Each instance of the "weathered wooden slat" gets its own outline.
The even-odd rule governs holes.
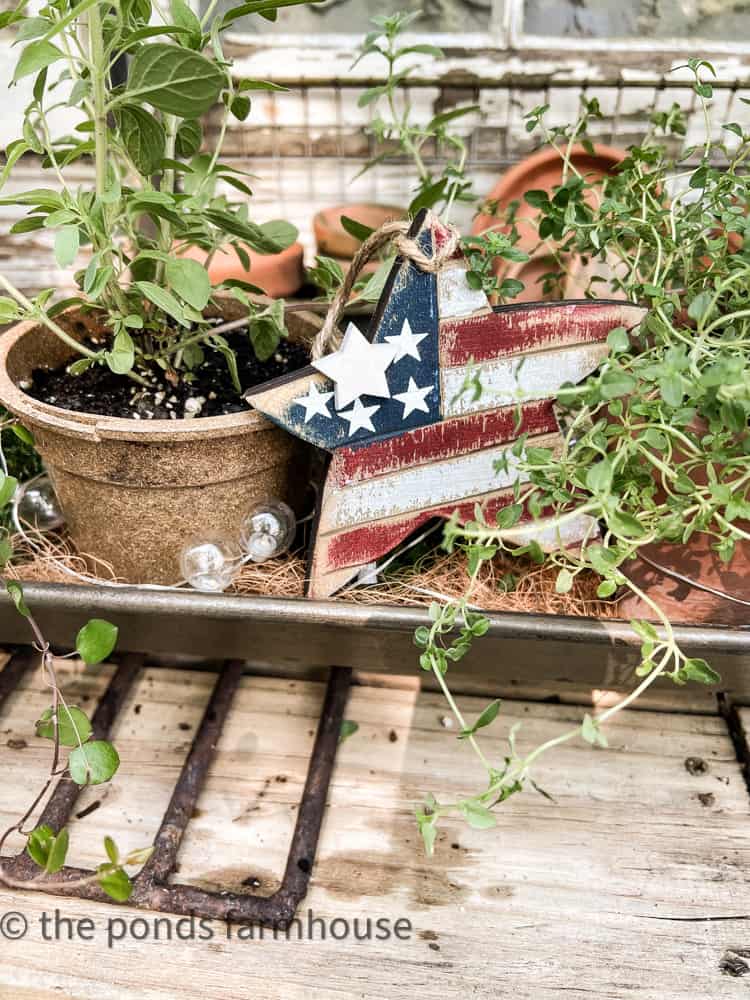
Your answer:
[[[244,942],[220,924],[206,924],[203,940],[180,940],[176,919],[159,915],[161,940],[155,941],[154,914],[0,889],[0,913],[19,911],[30,921],[28,935],[0,949],[0,996],[115,1000],[134,995],[152,1000],[201,997],[216,1000],[254,995],[270,1000],[405,999],[419,990],[450,998],[513,996],[525,1000],[558,1000],[561,996],[621,999],[627,994],[670,1000],[745,997],[747,978],[727,974],[727,956],[745,948],[747,792],[723,721],[718,716],[626,711],[612,728],[608,752],[575,743],[541,764],[535,776],[557,802],[529,793],[504,803],[497,830],[481,832],[451,822],[440,836],[435,859],[425,859],[417,842],[412,807],[425,790],[456,797],[474,788],[482,773],[442,723],[447,711],[440,696],[401,688],[354,686],[347,715],[361,727],[340,748],[312,891],[301,913],[307,931],[307,906],[317,920],[398,919],[411,922],[409,940],[320,940],[320,923],[312,925],[314,941],[255,934]],[[271,891],[279,878],[322,692],[318,683],[249,676],[242,685],[180,855],[180,880],[232,889],[249,879],[258,891]],[[115,737],[124,762],[110,789],[89,789],[84,802],[102,804],[72,828],[72,860],[88,865],[100,859],[102,833],[111,833],[123,847],[141,846],[156,828],[185,751],[213,683],[209,674],[162,669],[145,671],[129,700]],[[27,736],[26,749],[11,749],[0,739],[0,821],[8,817],[46,761],[49,745],[28,736],[47,693],[34,676],[0,722],[0,729]],[[520,720],[522,747],[558,735],[579,718],[580,708],[509,701],[488,736],[488,750],[500,755],[506,727]],[[39,918],[58,909],[61,917],[94,921],[93,941],[74,940],[42,941]],[[63,678],[75,675],[74,698],[100,693],[110,669],[84,670],[71,662],[59,664]],[[473,719],[486,700],[464,697],[460,707]],[[112,918],[115,936],[126,935],[107,949],[107,923]],[[685,768],[687,756],[706,765]]]

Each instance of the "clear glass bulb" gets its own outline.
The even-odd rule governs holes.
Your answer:
[[[253,562],[262,562],[280,555],[287,551],[294,540],[297,525],[295,514],[288,505],[279,500],[273,499],[252,506],[241,522],[240,533],[241,547]]]
[[[29,525],[41,532],[53,531],[62,527],[65,523],[65,519],[51,480],[48,475],[42,475],[22,487],[22,493],[18,501],[16,512],[21,525]]]
[[[180,554],[180,566],[182,577],[195,589],[204,592],[223,592],[235,579],[241,567],[242,561],[242,554],[238,544],[234,540],[221,536],[214,536],[209,538],[193,540],[184,546]]]

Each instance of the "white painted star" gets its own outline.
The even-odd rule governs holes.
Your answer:
[[[336,351],[312,363],[314,367],[333,380],[335,384],[335,406],[338,411],[362,395],[368,395],[383,398],[390,398],[390,393],[385,374],[386,370],[392,362],[396,353],[396,347],[388,344],[373,344],[360,332],[354,324],[350,322],[340,348]]]
[[[305,408],[305,413],[304,424],[308,423],[314,415],[318,415],[331,419],[331,414],[328,408],[328,401],[334,396],[334,392],[320,392],[316,386],[315,382],[311,382],[308,387],[308,393],[304,396],[296,397],[292,402]]]
[[[433,390],[434,386],[418,387],[416,384],[414,378],[410,377],[407,391],[397,394],[392,397],[403,404],[404,408],[402,419],[406,419],[413,411],[429,412],[429,407],[426,402],[426,398]]]
[[[357,430],[363,429],[371,431],[375,430],[370,418],[381,408],[378,404],[365,407],[357,397],[354,402],[353,406],[351,410],[339,413],[340,417],[350,422],[349,432],[349,436],[353,435]]]
[[[394,364],[407,356],[421,362],[421,358],[418,349],[418,344],[429,335],[426,333],[416,335],[412,332],[408,318],[404,320],[400,335],[385,336],[385,340],[393,344],[397,348],[394,360]]]

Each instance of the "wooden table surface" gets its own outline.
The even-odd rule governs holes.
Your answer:
[[[178,940],[178,917],[2,889],[0,913],[21,912],[30,926],[23,940],[0,942],[0,998],[86,998],[318,1000],[333,998],[477,997],[688,1000],[750,995],[749,794],[729,731],[711,699],[671,710],[665,697],[657,710],[627,711],[609,728],[609,751],[571,743],[540,762],[534,778],[556,798],[554,803],[531,791],[512,798],[499,809],[497,829],[476,832],[454,821],[442,828],[434,859],[424,857],[414,824],[413,807],[427,791],[451,798],[476,790],[484,777],[470,754],[444,725],[445,705],[438,694],[420,691],[410,676],[386,685],[362,682],[354,687],[345,716],[360,727],[340,748],[310,894],[299,911],[304,925],[312,917],[366,928],[366,918],[388,920],[389,940],[322,939],[318,923],[310,940],[285,939],[255,928],[249,941],[216,922],[194,930],[204,940]],[[179,879],[213,887],[235,888],[248,879],[273,892],[285,859],[322,696],[322,685],[313,681],[246,676],[180,855]],[[95,810],[71,825],[71,862],[90,866],[103,860],[101,839],[111,833],[123,849],[147,846],[154,834],[213,682],[211,673],[149,667],[129,699],[114,736],[123,764],[111,786],[84,790],[78,811],[99,802]],[[18,814],[47,767],[49,745],[33,737],[33,724],[49,700],[37,676],[33,674],[0,715],[0,823],[4,829]],[[508,726],[520,719],[522,747],[555,736],[581,717],[580,705],[507,700],[486,742],[500,758]],[[67,661],[62,671],[70,699],[90,708],[112,671]],[[62,917],[93,920],[93,940],[67,939],[68,925],[52,923],[56,909]],[[460,704],[472,718],[487,699],[464,695]],[[697,774],[684,766],[689,756],[706,762]],[[146,940],[112,940],[130,931]],[[45,941],[40,916],[50,916]]]

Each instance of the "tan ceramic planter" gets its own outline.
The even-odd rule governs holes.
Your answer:
[[[238,539],[242,515],[253,502],[273,495],[293,503],[305,482],[304,453],[298,441],[253,411],[200,419],[140,421],[75,412],[39,402],[17,387],[35,368],[59,366],[71,356],[70,349],[49,331],[30,322],[19,324],[0,337],[0,400],[33,434],[62,504],[71,536],[82,553],[110,562],[118,577],[130,582],[175,583],[179,578],[179,551],[187,540],[220,531]],[[57,321],[78,338],[87,330],[81,316],[73,311]],[[290,333],[297,339],[314,332],[301,314],[294,314]],[[238,303],[227,302],[223,312],[229,319],[242,314]]]

